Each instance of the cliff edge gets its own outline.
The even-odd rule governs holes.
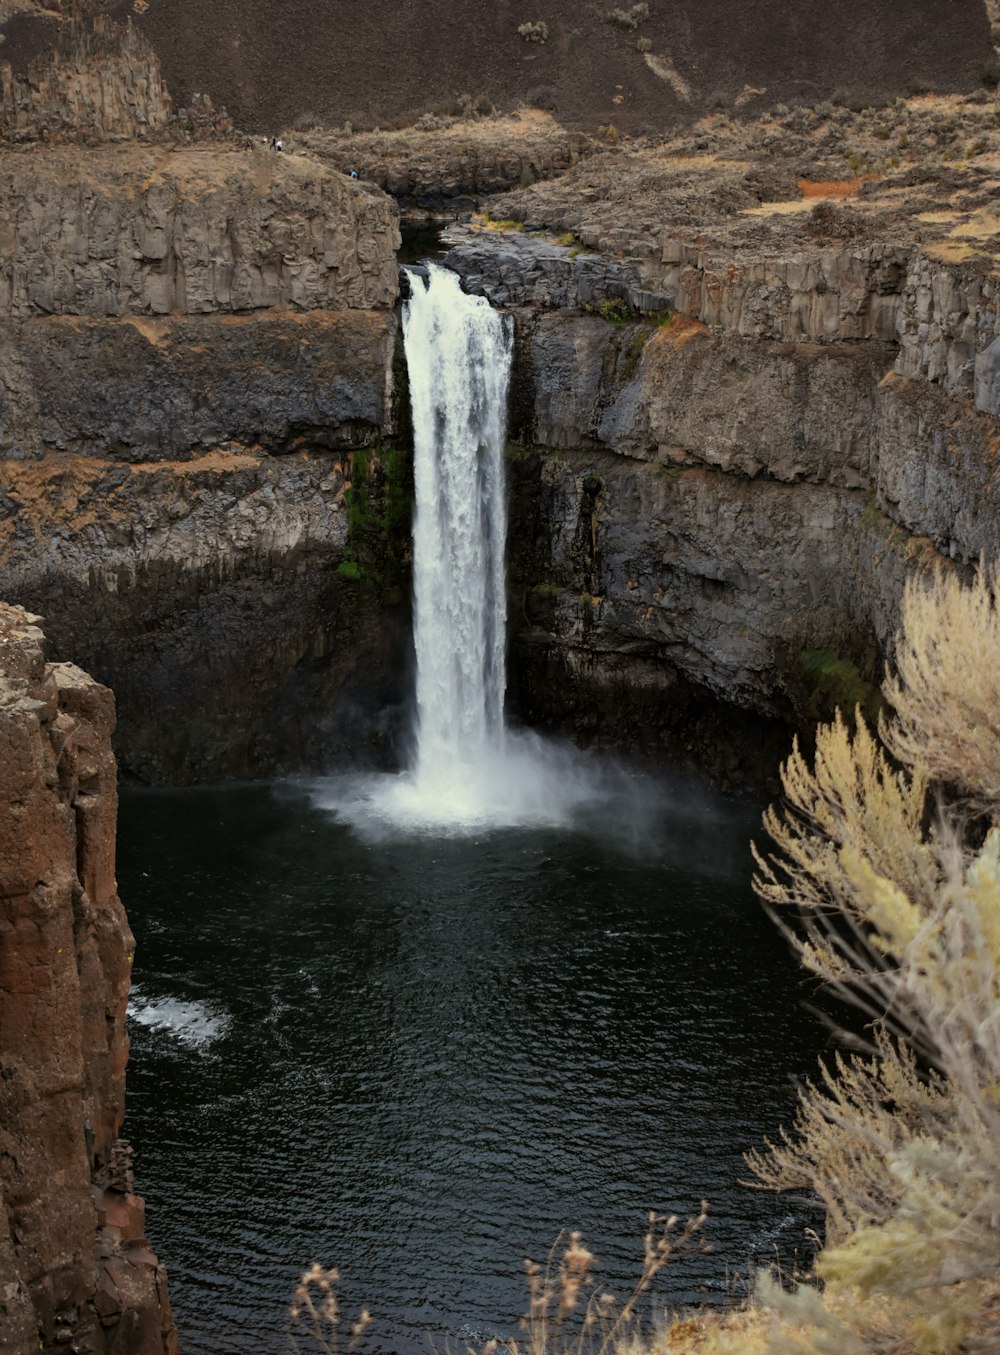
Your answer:
[[[71,664],[46,664],[37,616],[0,603],[0,1355],[68,1350],[97,1355],[177,1355],[177,1342],[166,1291],[166,1274],[144,1238],[144,1206],[132,1189],[129,1149],[121,1137],[128,1042],[124,1024],[134,942],[115,885],[116,768],[110,741],[115,716],[112,693]]]

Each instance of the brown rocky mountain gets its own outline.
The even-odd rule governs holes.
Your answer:
[[[798,100],[890,98],[929,89],[948,93],[994,79],[995,61],[985,0],[831,0],[820,7],[810,0],[660,0],[614,6],[606,0],[431,0],[418,5],[375,3],[365,0],[216,0],[85,0],[90,9],[133,18],[154,44],[176,103],[187,104],[196,92],[206,92],[246,130],[268,131],[311,120],[358,127],[391,126],[429,111],[451,110],[464,96],[508,110],[523,102],[546,105],[567,124],[591,126],[612,121],[622,131],[661,127],[705,106],[751,107]],[[16,71],[48,44],[75,0],[3,0],[0,4],[0,51]]]

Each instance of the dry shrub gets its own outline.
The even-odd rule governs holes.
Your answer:
[[[649,1337],[640,1323],[640,1303],[669,1262],[686,1254],[708,1250],[701,1238],[709,1208],[703,1200],[699,1213],[682,1222],[676,1217],[649,1213],[641,1270],[633,1290],[623,1304],[597,1283],[594,1273],[595,1258],[576,1230],[558,1238],[551,1248],[544,1267],[525,1259],[530,1306],[521,1323],[523,1338],[490,1341],[477,1353],[467,1347],[467,1355],[637,1355],[649,1349]],[[339,1355],[354,1351],[372,1321],[366,1308],[353,1324],[345,1324],[336,1294],[339,1272],[315,1263],[302,1274],[288,1309],[291,1347],[295,1355]]]
[[[547,23],[543,20],[519,24],[517,31],[524,41],[537,44],[543,45],[548,41],[549,31]]]
[[[801,1287],[789,1295],[765,1284],[758,1297],[781,1320],[779,1350],[939,1352],[1000,1348],[995,1278],[1000,1270],[1000,706],[998,572],[982,569],[971,588],[946,575],[907,586],[895,674],[884,687],[895,714],[881,725],[887,753],[859,716],[853,737],[841,718],[819,730],[813,768],[795,751],[783,769],[784,804],[764,818],[779,854],[757,854],[757,891],[772,910],[795,909],[801,925],[792,934],[805,967],[862,1007],[873,1020],[870,1055],[841,1058],[802,1094],[793,1133],[747,1160],[761,1183],[775,1190],[810,1188],[827,1206],[828,1241],[815,1267],[825,1291]],[[786,1324],[801,1328],[791,1345]]]
[[[634,31],[650,17],[650,5],[642,0],[640,3],[635,3],[628,9],[617,7],[608,12],[606,16],[607,21],[627,31]]]
[[[965,588],[956,576],[938,576],[927,586],[908,588],[903,604],[903,632],[896,656],[897,674],[888,681],[885,694],[896,710],[896,719],[882,732],[891,750],[903,762],[922,769],[927,776],[959,788],[971,807],[981,813],[994,813],[1000,805],[1000,628],[996,621],[1000,587],[1000,567],[981,571],[975,588]]]

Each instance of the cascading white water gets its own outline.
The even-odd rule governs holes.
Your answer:
[[[403,326],[414,427],[414,639],[417,663],[416,751],[410,770],[396,776],[342,778],[317,788],[318,801],[366,835],[397,831],[456,833],[519,826],[573,826],[594,810],[606,828],[610,809],[627,805],[626,821],[633,830],[643,817],[616,770],[584,763],[576,751],[504,725],[506,600],[505,585],[506,501],[503,467],[506,404],[512,345],[511,319],[493,310],[484,298],[464,294],[454,273],[431,264],[410,271],[411,296],[404,307]]]
[[[417,747],[413,779],[418,793],[433,797],[472,793],[484,762],[503,752],[506,624],[505,579],[506,512],[503,455],[512,342],[510,319],[491,308],[485,298],[463,294],[456,274],[432,264],[410,274],[411,294],[402,315],[410,387],[414,443],[415,514],[414,527],[414,641],[417,665]]]

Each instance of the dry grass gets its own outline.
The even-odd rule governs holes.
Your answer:
[[[334,1355],[355,1350],[372,1321],[368,1310],[363,1308],[354,1323],[347,1324],[340,1310],[336,1287],[340,1277],[338,1270],[313,1263],[302,1275],[293,1295],[288,1311],[291,1328],[290,1345],[296,1355],[311,1351],[324,1355]]]
[[[490,1343],[479,1355],[491,1355],[500,1349],[507,1355],[611,1355],[638,1341],[641,1345],[639,1303],[650,1290],[657,1276],[674,1257],[704,1248],[699,1236],[707,1218],[708,1205],[703,1201],[701,1211],[681,1225],[675,1216],[650,1215],[640,1276],[632,1292],[622,1305],[596,1282],[593,1272],[594,1255],[583,1245],[580,1233],[571,1232],[565,1245],[557,1239],[544,1268],[529,1260],[525,1262],[529,1291],[529,1309],[523,1321],[524,1339]]]
[[[804,200],[791,199],[779,202],[768,202],[752,208],[741,209],[741,215],[749,217],[760,217],[789,216],[803,214],[811,210],[811,203]]]

